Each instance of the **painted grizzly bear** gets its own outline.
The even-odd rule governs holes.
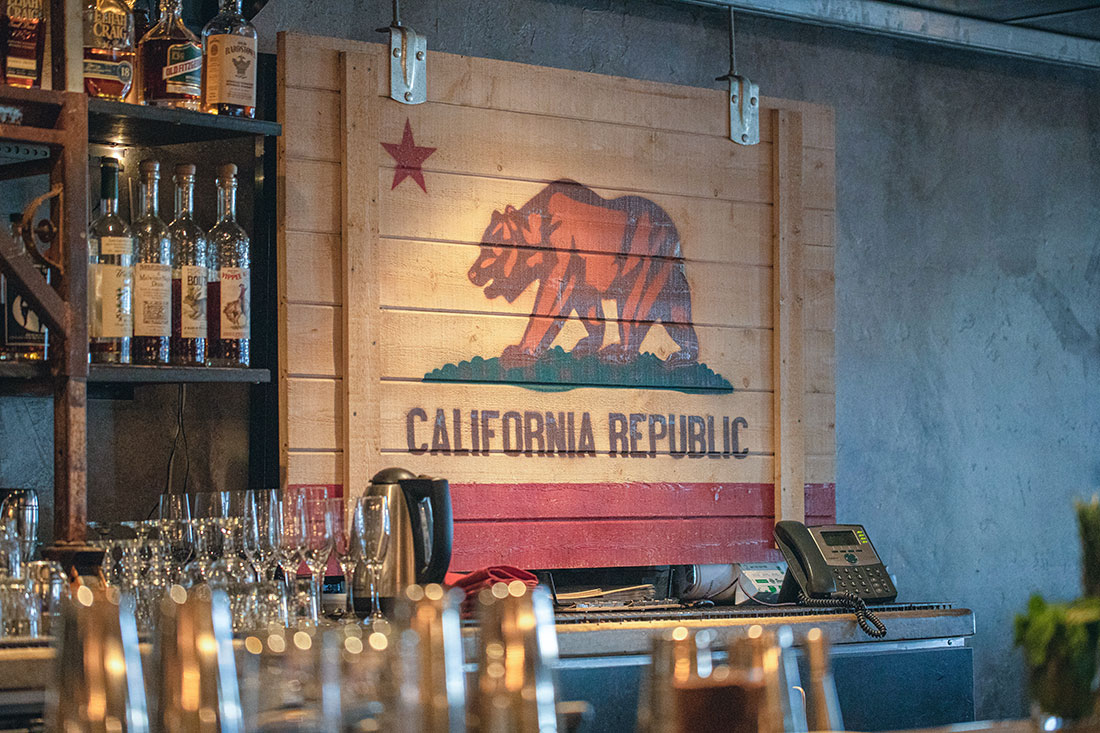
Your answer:
[[[608,200],[577,182],[563,180],[552,183],[518,209],[508,204],[504,212],[494,211],[482,238],[482,251],[467,273],[469,278],[488,298],[503,297],[511,303],[534,281],[539,280],[533,312],[520,343],[507,346],[500,358],[504,367],[522,366],[536,361],[551,345],[571,313],[576,313],[588,332],[571,350],[575,357],[594,354],[606,362],[629,363],[636,359],[649,327],[660,322],[680,349],[667,357],[666,366],[675,367],[697,363],[699,342],[692,324],[691,300],[677,229],[666,212],[649,199],[631,195]],[[620,343],[604,345],[605,320],[602,303],[605,299],[616,301]]]

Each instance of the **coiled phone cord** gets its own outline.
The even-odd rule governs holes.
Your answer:
[[[810,598],[800,589],[797,603],[804,606],[815,607],[846,608],[852,611],[855,615],[860,628],[867,634],[874,638],[883,638],[887,632],[886,627],[876,615],[866,607],[864,600],[857,595],[848,591],[834,593],[831,598]]]

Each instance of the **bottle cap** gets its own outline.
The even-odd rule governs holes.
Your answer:
[[[101,167],[113,168],[117,171],[121,166],[119,160],[115,158],[107,156],[101,158]]]
[[[140,162],[140,170],[144,173],[159,173],[159,161],[150,159]]]
[[[194,176],[196,172],[196,165],[189,163],[183,163],[175,165],[175,172],[177,175],[190,176]]]
[[[230,179],[236,177],[238,168],[234,163],[225,163],[218,167],[218,177],[221,179]]]

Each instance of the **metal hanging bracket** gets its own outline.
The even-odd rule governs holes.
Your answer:
[[[377,29],[381,32],[388,32],[390,36],[390,98],[404,104],[420,104],[426,101],[427,95],[426,61],[427,51],[427,42],[426,37],[403,25],[400,20],[400,0],[393,0],[393,23],[389,27]]]
[[[730,69],[727,74],[716,78],[717,81],[729,80],[728,94],[730,131],[730,140],[742,145],[754,145],[759,143],[759,86],[747,78],[736,73],[734,12],[731,7],[729,15],[729,51]]]

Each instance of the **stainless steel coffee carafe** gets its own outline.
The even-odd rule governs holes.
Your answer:
[[[389,507],[391,534],[389,546],[383,563],[378,594],[384,598],[394,599],[408,586],[414,584],[442,583],[450,563],[453,525],[449,485],[445,479],[417,476],[402,468],[388,468],[376,474],[366,492],[370,496],[387,496]]]

